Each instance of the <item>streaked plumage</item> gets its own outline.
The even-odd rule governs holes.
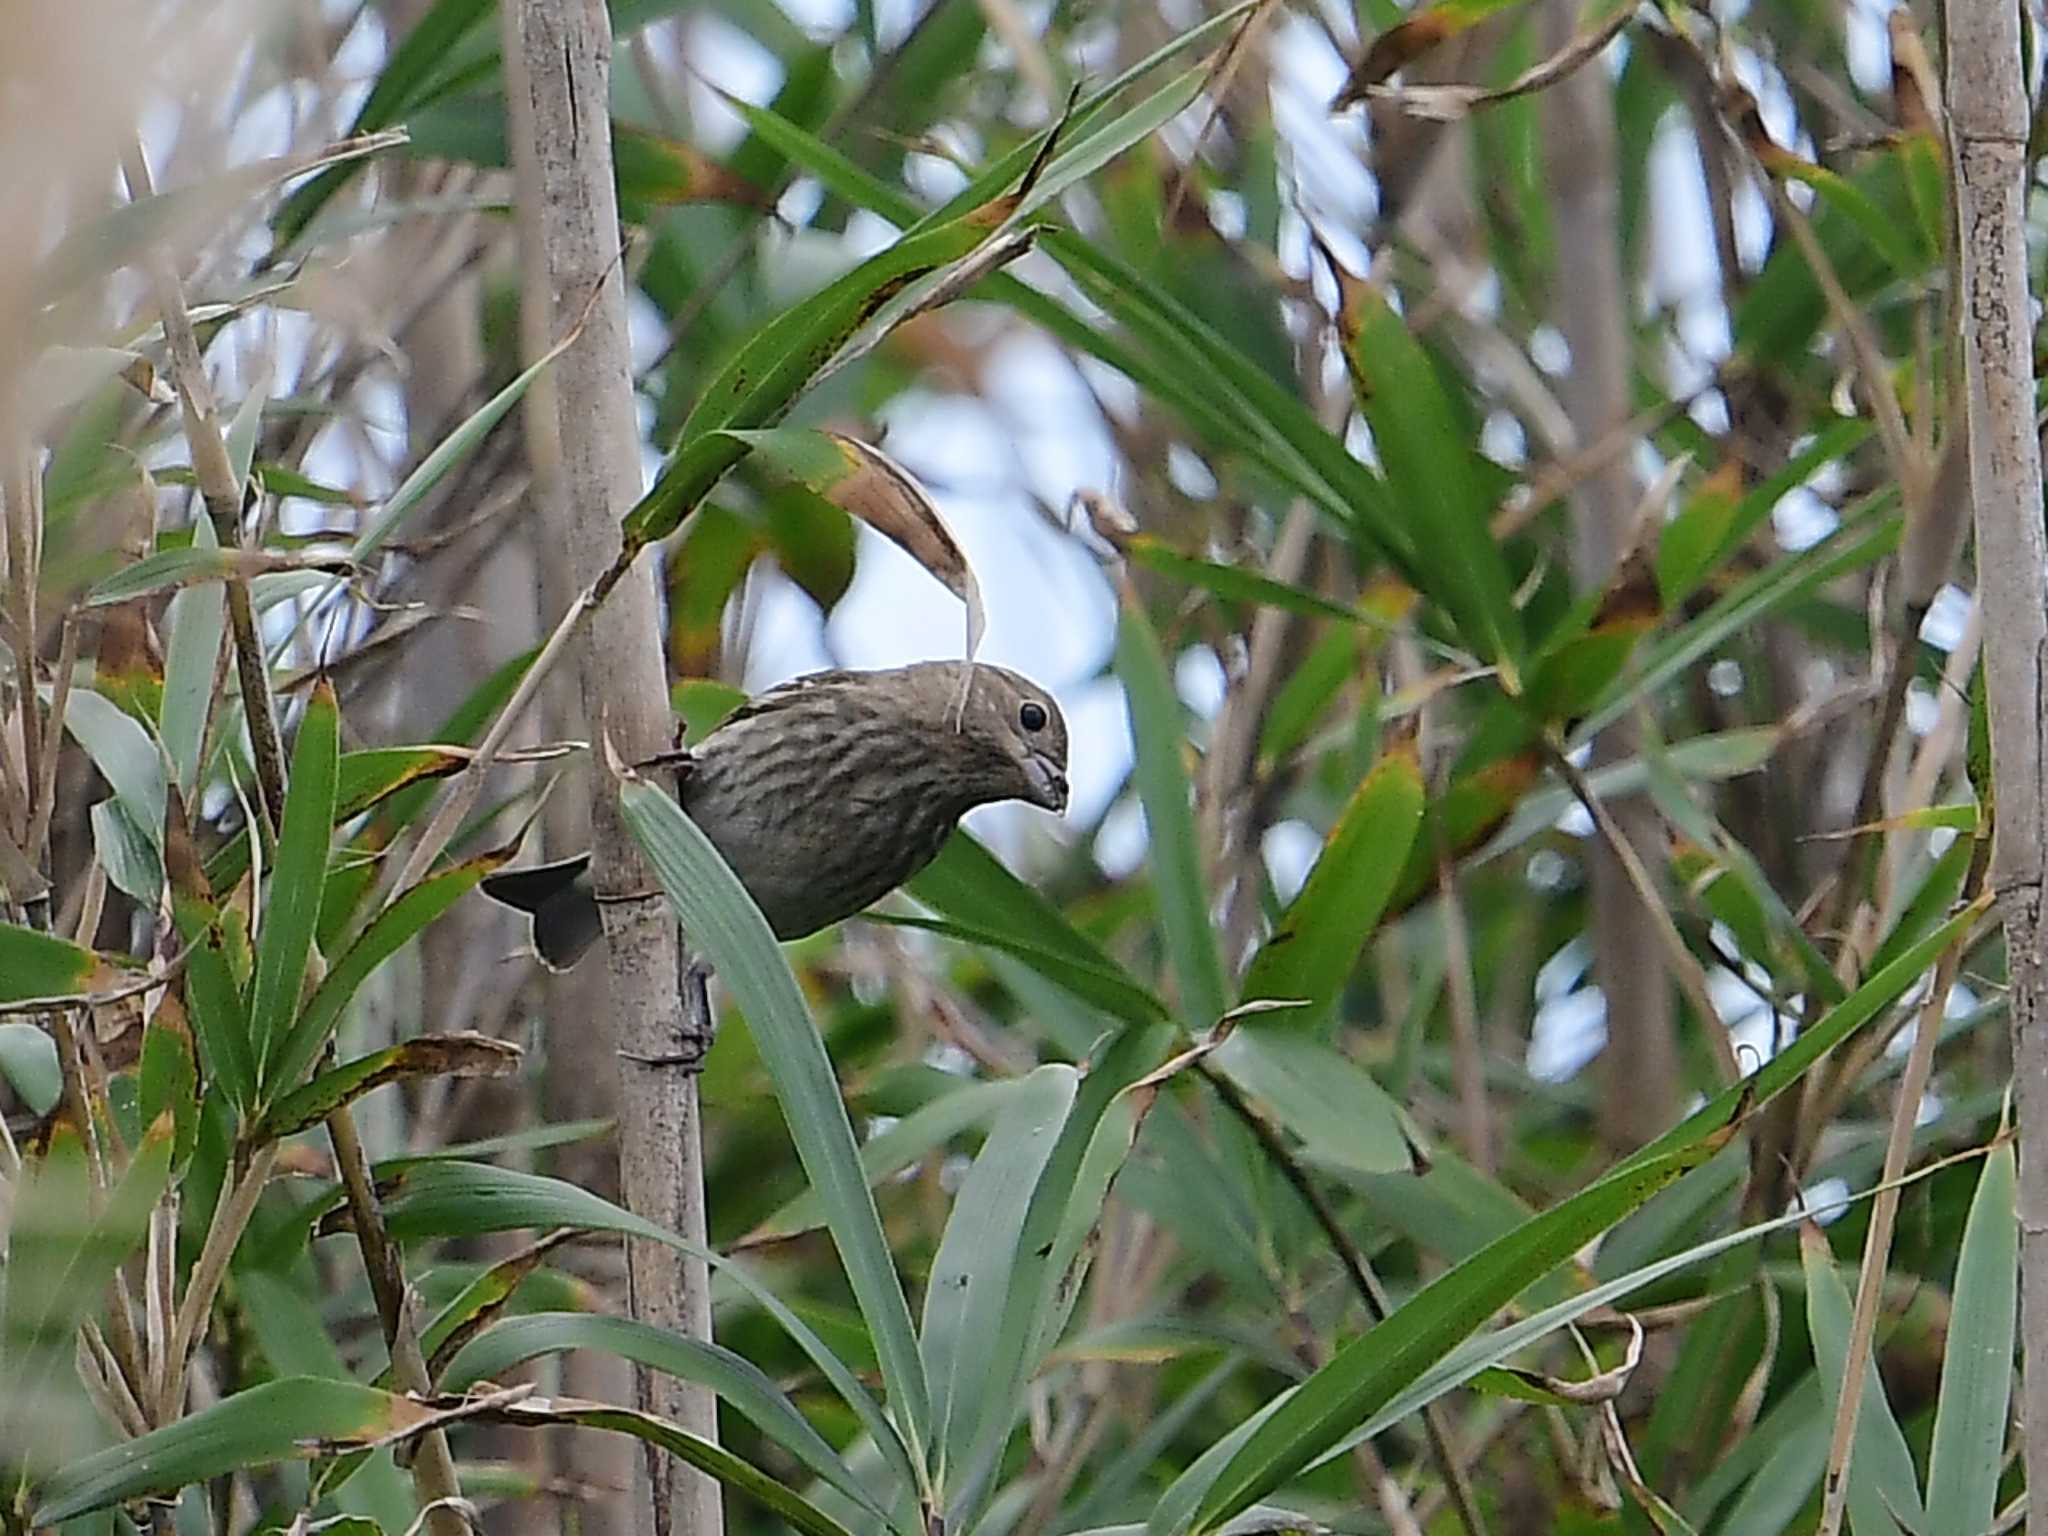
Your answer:
[[[824,671],[772,689],[746,704],[694,749],[678,773],[681,802],[742,880],[780,939],[801,937],[862,910],[930,863],[961,816],[979,804],[1018,798],[1059,813],[1066,807],[1066,728],[1058,707],[1040,687],[1006,669],[976,663],[964,708],[960,707],[964,662],[931,662],[886,671]],[[584,858],[493,876],[482,883],[487,895],[534,914],[535,949],[552,968],[572,966],[602,930]]]

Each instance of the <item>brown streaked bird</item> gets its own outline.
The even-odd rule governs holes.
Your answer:
[[[774,688],[745,704],[687,754],[677,770],[680,802],[741,880],[780,940],[802,937],[865,909],[930,863],[963,814],[981,804],[1018,799],[1058,813],[1065,810],[1067,734],[1060,708],[1043,689],[1014,672],[984,663],[928,662],[883,671],[822,671]],[[533,947],[550,970],[572,967],[603,932],[585,855],[552,864],[497,874],[481,882],[488,896],[533,915]]]

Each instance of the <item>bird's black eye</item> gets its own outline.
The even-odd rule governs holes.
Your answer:
[[[1034,733],[1044,728],[1048,719],[1046,711],[1040,704],[1034,701],[1026,701],[1021,707],[1019,717],[1020,724],[1025,731]]]

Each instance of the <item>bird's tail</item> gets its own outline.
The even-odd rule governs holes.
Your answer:
[[[564,971],[575,965],[602,934],[602,920],[588,873],[589,858],[587,854],[549,864],[494,874],[481,881],[481,889],[494,900],[532,915],[532,943],[543,964],[553,971]]]

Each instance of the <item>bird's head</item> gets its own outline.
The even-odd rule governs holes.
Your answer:
[[[988,800],[1016,798],[1061,814],[1068,804],[1066,723],[1057,703],[1043,688],[1017,673],[990,664],[947,662],[906,669],[924,674],[915,679],[918,687],[943,692],[944,701],[938,714],[944,730],[965,737],[987,772]],[[961,692],[963,674],[969,674],[964,703]]]

